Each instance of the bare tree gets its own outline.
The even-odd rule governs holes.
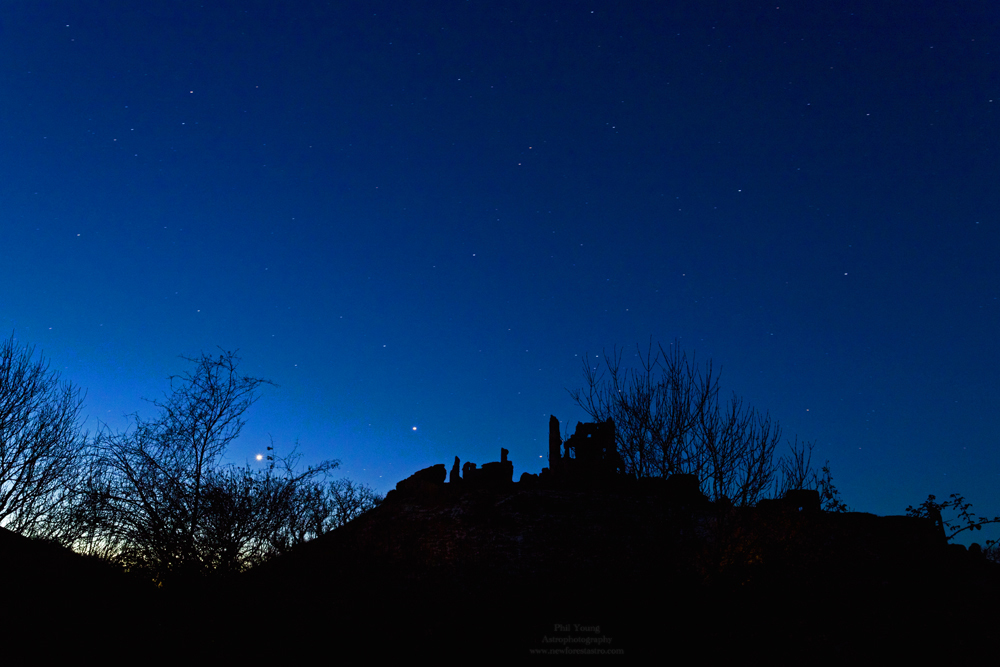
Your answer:
[[[245,422],[245,413],[258,398],[258,389],[267,381],[238,374],[239,359],[234,353],[226,352],[215,358],[207,355],[188,360],[196,366],[192,372],[170,378],[172,391],[163,401],[152,401],[161,413],[153,422],[134,416],[134,428],[120,434],[104,433],[98,439],[101,466],[91,479],[91,507],[101,518],[103,544],[128,565],[150,569],[157,576],[180,571],[201,572],[213,566],[215,558],[210,549],[208,510],[213,499],[218,505],[221,459],[228,445],[238,436]],[[233,488],[233,502],[240,501],[240,489]]]
[[[365,512],[378,506],[383,498],[369,487],[344,478],[326,484],[320,481],[306,480],[296,485],[283,508],[284,514],[271,538],[274,551],[279,553],[345,525]]]
[[[818,472],[811,464],[814,442],[804,442],[800,444],[796,438],[794,443],[789,445],[789,453],[778,460],[776,475],[776,496],[783,496],[787,491],[805,489],[818,491],[822,508],[827,511],[847,512],[848,508],[841,498],[839,491],[834,486],[828,460]]]
[[[615,349],[611,356],[605,355],[606,371],[602,371],[585,357],[584,366],[587,389],[569,392],[575,401],[597,422],[611,418],[615,422],[618,447],[628,473],[636,477],[667,476],[676,472],[698,471],[703,464],[697,444],[700,421],[717,399],[718,385],[709,363],[704,375],[675,348],[671,354],[664,354],[662,348],[654,354],[651,349],[645,354],[638,352],[639,368],[622,367],[622,351]]]
[[[708,487],[715,498],[727,497],[738,505],[753,505],[771,486],[775,471],[773,454],[781,434],[780,425],[772,423],[769,413],[762,414],[753,408],[744,406],[742,399],[734,395],[723,410],[716,401],[700,414],[698,436],[694,443],[695,449],[701,451],[700,458],[708,464],[697,472],[704,473]]]
[[[654,353],[651,343],[646,353],[637,350],[638,367],[627,367],[622,364],[623,353],[616,348],[610,356],[605,355],[604,370],[584,359],[585,388],[569,392],[574,400],[596,421],[614,420],[616,428],[616,443],[628,474],[637,477],[668,476],[675,473],[688,473],[697,475],[704,489],[715,499],[726,497],[739,505],[752,505],[773,488],[777,469],[773,454],[781,436],[780,425],[769,416],[745,405],[735,394],[725,405],[719,400],[719,379],[709,360],[703,368],[684,354],[676,342],[667,351],[660,345]]]
[[[332,482],[329,487],[330,496],[333,502],[334,510],[333,515],[334,527],[344,526],[362,514],[378,506],[384,498],[366,485],[355,483],[346,478]]]
[[[243,571],[325,532],[326,517],[332,504],[323,495],[323,482],[328,473],[340,464],[336,461],[328,461],[301,471],[294,470],[295,453],[289,457],[276,461],[272,455],[267,470],[252,469],[250,465],[238,468],[230,467],[211,473],[206,483],[206,499],[204,525],[204,550],[214,573],[225,574]]]
[[[248,465],[241,468],[229,468],[212,476],[207,522],[211,527],[211,549],[220,560],[217,569],[223,572],[242,571],[327,532],[333,527],[331,517],[335,510],[335,504],[325,485],[326,478],[340,463],[332,459],[301,470],[296,467],[299,456],[295,451],[283,458],[275,455],[273,443],[268,449],[268,467],[264,470],[253,469]]]
[[[274,445],[268,446],[267,467],[225,465],[222,461],[227,446],[240,434],[248,408],[258,399],[258,389],[267,381],[238,374],[239,357],[230,352],[188,360],[196,366],[192,372],[171,378],[172,392],[161,401],[152,401],[161,413],[151,422],[135,416],[133,427],[123,433],[102,433],[98,439],[99,462],[83,487],[89,502],[79,513],[81,524],[88,526],[87,549],[105,554],[132,569],[144,571],[157,581],[205,575],[223,575],[241,572],[344,523],[342,505],[351,508],[351,517],[380,499],[367,487],[337,482],[327,487],[326,478],[340,463],[332,459],[300,470],[296,451],[283,458],[274,454]]]
[[[81,432],[80,414],[83,402],[80,392],[70,384],[60,382],[59,374],[49,370],[47,362],[40,356],[35,360],[33,347],[19,347],[12,334],[0,347],[0,525],[28,536],[49,538],[64,542],[72,539],[63,510],[81,476],[83,455],[88,437]]]

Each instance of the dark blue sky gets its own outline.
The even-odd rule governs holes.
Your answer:
[[[899,512],[933,494],[963,493],[983,512],[1000,514],[1000,230],[1000,9],[992,2],[659,3],[549,2],[183,2],[171,1],[63,2],[4,2],[0,21],[0,328],[43,351],[65,378],[86,389],[90,421],[122,427],[125,413],[153,414],[140,397],[156,398],[186,365],[178,356],[238,348],[246,371],[272,381],[230,454],[239,463],[266,447],[269,433],[284,452],[298,440],[304,463],[338,457],[344,473],[384,491],[417,469],[437,462],[495,460],[506,446],[519,476],[543,466],[550,413],[571,425],[585,416],[565,391],[583,386],[582,357],[610,347],[673,341],[722,367],[723,386],[779,420],[788,439],[815,440],[848,506],[882,514]]]

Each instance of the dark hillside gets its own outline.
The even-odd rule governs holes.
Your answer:
[[[47,653],[74,654],[101,647],[102,656],[131,656],[135,647],[148,641],[148,637],[156,633],[160,624],[152,615],[154,600],[150,587],[129,578],[118,568],[100,559],[82,556],[55,544],[26,538],[0,527],[0,570],[3,574],[2,602],[0,606],[0,626],[4,629],[6,647],[34,647]]]
[[[204,656],[223,661],[308,659],[318,652],[340,658],[476,655],[521,656],[540,651],[609,652],[655,657],[694,647],[701,656],[789,661],[813,654],[846,660],[858,655],[992,650],[1000,580],[1000,566],[960,547],[946,544],[939,526],[925,518],[820,512],[816,495],[807,492],[744,509],[707,501],[688,476],[634,482],[622,478],[529,476],[513,484],[506,461],[445,484],[443,465],[427,469],[401,482],[380,506],[352,522],[225,584],[200,579],[157,592],[108,564],[0,530],[0,566],[5,574],[2,623],[11,638],[52,651],[135,658]]]
[[[775,502],[743,510],[713,505],[702,497],[681,497],[667,484],[621,484],[591,490],[550,488],[524,482],[497,489],[465,489],[450,483],[412,485],[357,521],[255,571],[246,580],[253,599],[276,613],[267,621],[278,636],[306,636],[333,642],[347,654],[368,655],[462,651],[524,655],[533,650],[572,649],[623,650],[625,654],[655,655],[694,644],[710,654],[794,655],[803,649],[847,656],[874,644],[888,651],[916,642],[928,649],[975,645],[998,618],[992,602],[1000,590],[1000,567],[946,544],[930,520],[851,513],[837,514]]]

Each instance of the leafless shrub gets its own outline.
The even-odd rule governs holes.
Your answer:
[[[334,512],[332,513],[334,525],[338,527],[345,525],[365,512],[378,506],[384,498],[365,485],[356,483],[346,478],[332,482],[329,488],[330,496],[333,502]]]
[[[818,472],[811,464],[814,442],[804,442],[800,444],[797,439],[789,447],[789,454],[780,458],[778,464],[776,496],[783,496],[787,491],[805,489],[819,491],[821,508],[827,511],[846,512],[849,508],[842,502],[839,491],[834,486],[828,460]]]
[[[221,462],[227,447],[239,434],[245,422],[245,413],[258,398],[258,389],[267,381],[238,374],[238,357],[229,351],[215,358],[207,355],[188,360],[195,365],[193,372],[171,378],[172,392],[161,401],[152,401],[161,414],[150,422],[135,416],[133,427],[123,433],[102,433],[97,440],[98,458],[84,488],[87,501],[79,513],[88,526],[85,547],[109,555],[130,569],[146,572],[156,579],[239,572],[316,534],[298,530],[295,521],[314,506],[312,488],[339,464],[330,460],[296,473],[294,454],[284,460],[269,454],[266,470],[228,466]]]

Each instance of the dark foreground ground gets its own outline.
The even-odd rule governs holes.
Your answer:
[[[496,493],[485,492],[388,503],[373,514],[249,576],[253,590],[268,591],[270,606],[285,613],[277,622],[290,635],[297,627],[314,637],[336,637],[343,650],[373,657],[413,650],[430,655],[462,651],[518,656],[558,651],[608,653],[653,657],[695,647],[701,655],[795,659],[816,652],[845,659],[911,650],[962,652],[995,642],[1000,566],[944,545],[931,522],[912,518],[849,514],[808,513],[780,507],[740,512],[704,504],[682,505],[653,490],[614,493],[537,490]]]
[[[182,591],[152,590],[100,563],[0,532],[0,563],[6,582],[1,622],[16,645],[48,653],[97,654],[109,659],[208,658],[217,662],[367,658],[524,656],[560,652],[666,657],[697,651],[698,657],[774,663],[815,658],[870,661],[873,657],[996,655],[1000,566],[944,543],[930,521],[903,517],[805,512],[778,506],[741,511],[668,498],[655,488],[608,491],[520,489],[515,485],[504,490],[455,493],[445,487],[419,497],[395,498],[349,525],[224,586],[201,583]]]

